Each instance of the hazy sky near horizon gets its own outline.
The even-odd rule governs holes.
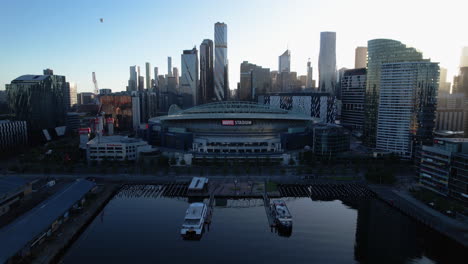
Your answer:
[[[369,39],[388,38],[398,40],[423,52],[425,57],[440,63],[441,67],[448,68],[448,82],[457,73],[462,46],[468,46],[467,21],[468,0],[425,1],[419,0],[394,0],[390,1],[370,0],[328,0],[324,1],[308,0],[238,0],[234,1],[198,0],[81,0],[77,1],[51,0],[45,1],[1,0],[0,31],[0,90],[5,89],[5,85],[22,74],[42,74],[42,69],[51,68],[57,74],[66,76],[68,81],[77,83],[79,92],[93,91],[91,72],[96,72],[99,88],[110,88],[114,91],[125,90],[129,76],[129,66],[138,64],[144,77],[145,62],[150,62],[152,67],[157,66],[160,74],[167,74],[167,56],[173,56],[173,66],[180,68],[180,55],[184,49],[198,48],[203,39],[213,39],[215,22],[225,22],[228,26],[228,44],[229,76],[231,89],[236,88],[239,77],[240,62],[248,61],[275,71],[278,67],[278,57],[288,46],[292,53],[291,68],[300,75],[305,74],[307,59],[311,58],[315,80],[319,74],[317,68],[321,31],[337,31],[337,67],[354,68],[354,51],[357,46],[366,46]],[[100,23],[99,18],[104,18],[104,23]]]

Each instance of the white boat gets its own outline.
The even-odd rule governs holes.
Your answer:
[[[182,237],[200,237],[202,234],[207,213],[208,209],[205,203],[192,203],[189,207],[186,212],[184,221],[182,225],[181,232]]]
[[[278,228],[283,230],[288,231],[292,229],[292,217],[287,207],[285,202],[282,200],[273,200],[271,203],[271,210]]]

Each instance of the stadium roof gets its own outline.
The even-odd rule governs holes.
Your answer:
[[[46,79],[50,77],[50,75],[23,75],[13,80],[13,82],[18,81],[41,81]]]
[[[198,119],[227,119],[231,118],[238,119],[279,119],[311,121],[315,119],[302,113],[285,110],[269,105],[260,104],[252,102],[234,101],[224,101],[220,102],[210,103],[193,107],[185,110],[174,110],[178,108],[173,108],[167,116],[156,117],[149,120],[151,121],[162,120],[175,120]]]
[[[28,245],[28,243],[37,237],[42,233],[47,231],[51,224],[57,219],[62,216],[78,201],[95,186],[95,183],[85,180],[78,180],[67,185],[55,194],[20,217],[10,224],[0,229],[0,244],[2,245],[0,248],[0,263],[4,263],[11,257]]]

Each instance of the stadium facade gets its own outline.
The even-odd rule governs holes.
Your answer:
[[[147,137],[150,144],[159,146],[163,149],[179,152],[185,155],[184,159],[190,163],[192,158],[196,161],[202,159],[225,158],[231,161],[238,159],[268,159],[274,161],[288,162],[290,158],[289,152],[303,149],[307,146],[311,147],[313,143],[313,128],[320,120],[304,113],[282,109],[269,105],[265,105],[252,102],[223,101],[197,106],[186,110],[182,110],[174,106],[170,110],[167,116],[154,117],[149,120]]]

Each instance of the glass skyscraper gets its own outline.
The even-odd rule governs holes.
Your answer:
[[[376,39],[368,41],[367,81],[365,103],[365,113],[363,133],[363,143],[369,147],[375,148],[376,144],[376,137],[377,125],[379,106],[380,88],[381,68],[383,63],[410,62],[424,61],[423,58],[422,53],[413,48],[410,48],[398,41],[387,39]]]
[[[201,103],[206,103],[214,100],[215,97],[214,92],[214,85],[213,66],[214,62],[213,51],[213,41],[209,39],[205,39],[200,46],[200,88],[198,102]]]
[[[320,42],[319,65],[319,91],[323,92],[327,92],[332,95],[336,95],[335,93],[337,77],[336,76],[336,32],[321,32]]]
[[[198,77],[199,73],[198,64],[198,52],[196,48],[191,49],[193,50],[184,50],[181,56],[181,62],[182,72],[180,85],[180,89],[184,98],[188,98],[184,100],[184,107],[197,105],[199,102],[197,101],[198,95],[198,85],[199,81]]]
[[[217,101],[227,100],[229,96],[228,71],[227,46],[227,24],[219,22],[215,24],[215,50],[214,73],[214,90]]]

